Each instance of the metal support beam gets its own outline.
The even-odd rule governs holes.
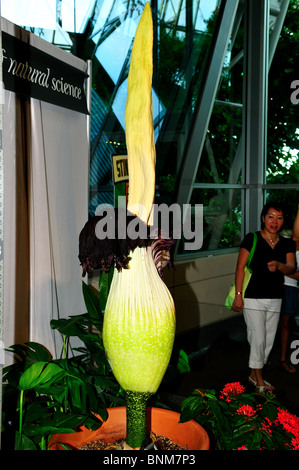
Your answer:
[[[246,216],[245,225],[245,232],[254,231],[259,229],[259,219],[261,210],[264,202],[262,185],[265,183],[267,130],[267,115],[269,52],[269,0],[247,0],[247,19],[246,23],[247,35],[247,44],[245,48],[246,58],[246,95],[245,104],[246,108],[245,127],[245,153],[246,171],[245,180],[246,184],[251,186],[251,190],[246,190],[245,197],[245,212]]]

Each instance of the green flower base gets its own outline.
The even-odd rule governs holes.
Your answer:
[[[140,448],[147,437],[147,402],[152,393],[137,392],[133,391],[125,391],[127,423],[127,430],[126,441],[129,446],[133,448]]]

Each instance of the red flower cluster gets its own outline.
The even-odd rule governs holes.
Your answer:
[[[268,417],[264,417],[264,419],[260,424],[260,429],[268,433],[271,437],[275,426],[282,426],[285,431],[295,437],[291,439],[289,446],[294,450],[299,450],[299,418],[289,412],[278,407],[277,410],[277,418],[272,422]],[[227,383],[220,393],[220,398],[228,402],[244,393],[245,387],[240,384],[240,382]],[[261,404],[254,407],[247,404],[240,405],[235,413],[239,415],[243,415],[248,418],[254,418],[257,414],[262,408]],[[243,445],[237,449],[242,451],[247,447]]]
[[[272,431],[271,427],[273,423],[268,417],[265,417],[265,422],[262,422],[261,424],[261,428],[271,436],[272,436]]]
[[[294,436],[294,437],[291,442],[291,445],[294,450],[299,450],[299,418],[296,416],[287,411],[280,408],[278,408],[278,412],[276,420],[276,424],[280,424],[285,430],[286,431]]]
[[[293,450],[299,450],[299,439],[297,436],[295,439],[294,437],[291,441],[291,446]]]
[[[243,415],[245,415],[251,418],[252,417],[256,414],[257,410],[255,410],[252,406],[248,405],[242,405],[236,410],[236,414]]]
[[[245,392],[245,387],[240,384],[240,382],[232,382],[234,383],[230,383],[226,384],[220,393],[220,399],[224,399],[228,402],[232,400],[230,399],[241,394]]]

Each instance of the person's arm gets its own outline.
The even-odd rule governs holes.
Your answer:
[[[296,266],[295,259],[295,254],[293,253],[287,253],[286,256],[286,263],[284,263],[277,261],[271,261],[267,263],[268,269],[272,272],[274,272],[278,270],[282,272],[285,275],[294,274],[296,268],[294,267]]]
[[[297,268],[296,266],[296,271],[292,274],[287,275],[287,277],[289,277],[296,280],[297,281],[299,281],[299,269],[298,269],[299,267],[297,263],[296,262]],[[299,251],[299,241],[296,241],[296,251]]]
[[[297,270],[294,274],[290,274],[286,276],[289,277],[298,281],[299,281],[299,270]]]
[[[249,252],[245,248],[241,248],[239,253],[236,270],[235,277],[235,281],[236,293],[234,301],[232,305],[232,310],[236,311],[240,311],[243,310],[244,303],[243,300],[242,293],[244,278],[244,269],[246,265],[249,256]]]
[[[298,205],[297,212],[294,223],[293,228],[293,230],[292,237],[294,241],[299,241],[299,203]]]

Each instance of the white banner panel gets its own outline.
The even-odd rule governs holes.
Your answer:
[[[88,217],[88,180],[89,168],[88,115],[44,101],[17,95],[12,91],[5,90],[3,142],[5,198],[4,219],[4,340],[5,349],[16,342],[33,341],[40,343],[47,347],[54,357],[59,356],[62,343],[60,335],[49,328],[51,319],[64,318],[85,312],[81,283],[81,270],[78,258],[78,244],[79,234]],[[87,64],[80,60],[10,23],[2,21],[5,31],[29,42],[34,46],[82,71],[87,71]],[[13,359],[6,353],[5,365]]]

